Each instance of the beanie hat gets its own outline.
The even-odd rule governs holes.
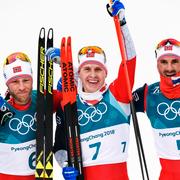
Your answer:
[[[157,60],[161,59],[163,57],[168,55],[169,56],[175,56],[179,58],[180,60],[180,42],[174,39],[166,39],[162,41],[158,44],[156,49],[155,52]]]
[[[86,64],[97,64],[101,66],[106,72],[107,74],[106,61],[106,56],[104,52],[100,47],[96,46],[86,46],[88,47],[84,47],[81,49],[80,50],[78,54],[79,69],[79,71],[81,67]]]
[[[24,77],[28,76],[32,77],[32,71],[31,64],[30,60],[27,55],[21,52],[17,52],[10,55],[5,59],[3,68],[3,72],[6,84],[7,84],[12,80],[15,78]]]

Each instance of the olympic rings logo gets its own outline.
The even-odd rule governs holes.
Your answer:
[[[11,130],[16,132],[17,131],[20,135],[24,135],[28,134],[30,130],[35,131],[36,131],[35,126],[35,120],[36,118],[29,114],[27,114],[23,116],[22,119],[16,118],[12,118],[9,123],[9,127]]]
[[[78,109],[78,122],[80,126],[86,126],[84,125],[88,124],[89,121],[95,122],[95,123],[100,121],[102,119],[103,113],[104,115],[107,111],[107,105],[103,102],[101,102],[97,108],[93,106],[88,107],[84,112],[82,110]]]
[[[168,120],[173,120],[178,116],[180,116],[180,101],[175,101],[170,104],[170,105],[164,102],[159,104],[157,107],[157,111],[159,115],[163,116]],[[177,105],[177,107],[174,106]]]

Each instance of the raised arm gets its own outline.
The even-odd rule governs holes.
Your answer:
[[[130,34],[126,21],[125,16],[125,9],[123,4],[118,0],[114,0],[112,5],[107,5],[107,9],[110,15],[113,16],[118,16],[119,24],[121,31],[125,53],[126,62],[130,85],[131,90],[132,90],[134,82],[135,71],[136,59],[136,54],[133,41]],[[119,70],[117,79],[116,79],[111,83],[110,88],[111,91],[118,101],[125,102],[123,103],[128,103],[129,101],[127,89],[126,84],[127,84],[126,79],[124,72],[125,72],[124,66],[121,61],[121,64]]]

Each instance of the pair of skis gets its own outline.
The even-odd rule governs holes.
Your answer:
[[[82,159],[81,152],[80,139],[80,135],[78,123],[78,118],[76,101],[76,97],[77,91],[74,78],[73,63],[72,56],[71,41],[71,37],[67,37],[67,42],[65,37],[63,37],[61,43],[61,63],[62,83],[62,93],[63,95],[62,106],[64,114],[67,138],[68,159],[68,166],[74,167],[75,168],[79,171],[79,175],[77,177],[78,180],[83,180],[83,172]]]
[[[47,48],[53,47],[53,30],[51,27],[48,32],[47,39],[46,41],[45,28],[41,28],[39,35],[38,50],[38,69],[37,92],[37,111],[36,118],[37,122],[36,141],[37,146],[36,151],[36,167],[35,176],[36,180],[48,179],[51,180],[53,179],[53,154],[52,150],[53,142],[53,60],[46,61],[45,54]],[[63,99],[61,104],[63,109],[67,134],[68,156],[69,162],[68,166],[71,166],[75,168],[79,171],[79,175],[77,177],[78,180],[83,180],[82,160],[80,142],[80,138],[78,124],[78,119],[76,101],[76,88],[74,78],[73,65],[72,58],[71,41],[71,37],[68,37],[66,42],[66,38],[62,38],[61,47],[61,61],[62,83],[62,89]]]
[[[39,35],[38,48],[38,66],[37,89],[37,110],[36,119],[37,123],[36,138],[36,165],[35,176],[36,180],[48,179],[51,180],[53,179],[53,154],[52,150],[53,144],[53,62],[52,60],[46,61],[45,54],[47,48],[53,47],[53,30],[51,27],[48,31],[47,37],[47,41],[46,38],[45,32],[45,28],[41,28]]]

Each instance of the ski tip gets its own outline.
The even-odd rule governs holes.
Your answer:
[[[61,46],[65,46],[65,44],[66,38],[64,36],[61,40]]]
[[[40,29],[40,33],[43,32],[45,32],[45,28],[43,27]]]
[[[49,31],[53,31],[53,28],[49,28]]]
[[[49,38],[47,39],[53,39],[53,28],[49,28],[47,37]]]
[[[39,37],[42,39],[46,38],[45,37],[45,28],[43,26],[40,30]]]
[[[68,36],[67,40],[67,44],[70,45],[71,43],[71,36]]]
[[[71,36],[68,36],[68,40],[71,40]]]

